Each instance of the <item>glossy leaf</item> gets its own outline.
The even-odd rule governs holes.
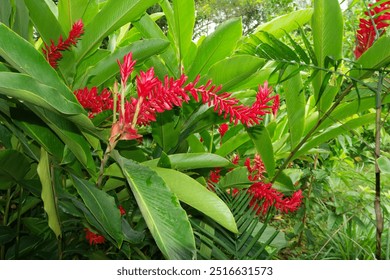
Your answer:
[[[133,54],[133,59],[136,60],[137,65],[141,65],[145,60],[154,55],[156,55],[164,51],[168,46],[170,42],[158,39],[148,39],[136,42],[128,46],[120,48],[116,50],[111,54],[106,56],[94,65],[90,64],[87,70],[81,78],[76,82],[75,87],[83,87],[88,82],[88,86],[99,86],[103,84],[110,79],[119,73],[119,68],[117,60],[122,61],[124,56],[130,52],[134,53]]]
[[[343,33],[343,17],[339,2],[338,0],[314,0],[314,11],[312,19],[312,27],[314,50],[319,67],[323,67],[327,68],[324,61],[329,57],[335,60],[341,59],[342,55]],[[337,91],[337,90],[322,92],[321,87],[326,75],[326,71],[319,71],[312,82],[314,88],[316,101],[318,104],[319,111],[323,113],[328,109],[332,102]]]
[[[120,247],[123,241],[122,228],[122,224],[121,219],[120,212],[115,203],[114,198],[103,191],[99,189],[94,185],[87,181],[81,179],[75,176],[72,176],[74,186],[82,199],[85,205],[89,210],[93,216],[98,222],[108,235],[116,241],[118,247]]]
[[[253,56],[247,55],[238,55],[240,56],[235,56],[220,61],[216,63],[211,67],[206,76],[207,78],[212,80],[215,85],[222,85],[222,91],[229,91],[235,86],[252,75],[265,65],[265,60]]]
[[[305,123],[305,111],[306,101],[305,94],[303,90],[301,75],[297,74],[287,80],[283,84],[284,91],[286,102],[288,122],[291,138],[291,148],[293,149],[299,142],[303,134]],[[286,75],[295,70],[294,68],[288,68],[286,71]]]
[[[194,208],[213,219],[215,221],[230,231],[237,233],[238,231],[234,218],[230,210],[227,206],[215,193],[210,191],[204,186],[197,181],[186,175],[178,171],[170,169],[161,168],[153,168],[157,173],[165,182],[170,190],[177,196],[180,201],[184,202]]]
[[[193,80],[197,75],[201,75],[206,74],[209,68],[215,63],[231,55],[236,47],[238,41],[242,35],[242,24],[240,18],[236,18],[227,21],[218,26],[216,30],[211,34],[204,39],[198,49],[194,62],[189,70],[188,74],[189,80]]]
[[[272,143],[268,131],[264,125],[258,125],[252,127],[248,129],[248,133],[254,144],[257,151],[260,155],[264,163],[269,178],[273,176],[275,171],[275,164],[274,153]]]
[[[313,9],[305,9],[301,10],[295,11],[285,15],[280,16],[272,20],[257,27],[253,35],[261,31],[265,31],[269,33],[278,38],[282,37],[285,33],[285,32],[289,33],[292,31],[301,27],[310,21],[313,13]]]
[[[146,10],[148,8],[157,2],[157,0],[124,0],[120,1],[114,0],[109,0],[89,24],[85,26],[85,33],[82,40],[80,41],[80,45],[76,53],[76,65],[92,50],[98,47],[102,40],[111,33],[119,28],[126,23],[134,21],[140,18],[140,17]]]
[[[50,45],[52,39],[56,44],[60,36],[66,39],[65,33],[57,19],[55,14],[51,10],[46,1],[28,0],[24,0],[26,5],[28,8],[31,19],[40,36],[47,45]],[[60,0],[60,3],[65,1]]]
[[[187,216],[185,212],[181,207],[177,198],[169,189],[161,177],[154,171],[147,167],[122,157],[117,153],[113,153],[113,156],[119,165],[130,186],[132,192],[136,200],[143,217],[158,247],[167,259],[193,259],[195,256],[195,242],[192,230]]]
[[[192,40],[193,30],[195,23],[195,5],[194,0],[172,0],[172,8],[168,1],[162,1],[162,6],[168,21],[169,27],[169,31],[172,35],[178,55],[178,61],[182,61],[184,57],[188,55],[189,50]]]
[[[84,24],[86,25],[95,17],[98,12],[98,0],[82,0],[84,1],[76,0],[62,0],[58,2],[58,20],[66,34],[71,30],[73,23],[82,18]],[[38,0],[34,2],[39,2]]]
[[[356,62],[355,68],[350,72],[350,76],[357,79],[364,79],[370,77],[374,72],[376,70],[386,66],[390,63],[390,47],[389,49],[390,41],[390,35],[384,34],[365,52],[361,56]]]
[[[247,133],[243,134],[238,134],[232,137],[228,140],[222,144],[216,152],[217,155],[224,157],[228,155],[230,153],[234,151],[242,145],[246,143],[251,140],[251,139]]]
[[[206,168],[221,167],[227,167],[232,165],[228,160],[218,155],[213,154],[209,153],[190,153],[186,154],[177,154],[169,155],[170,162],[173,169],[179,169],[183,170],[190,169]],[[147,161],[141,164],[152,167],[157,167],[158,159]]]
[[[301,149],[297,152],[293,158],[294,159],[298,158],[306,153],[311,149],[316,147],[323,143],[335,138],[339,135],[348,132],[348,131],[374,122],[375,118],[375,113],[370,113],[354,119],[348,121],[343,124],[340,124],[333,128],[332,127],[325,131],[317,135],[303,145]]]
[[[50,166],[48,153],[41,147],[41,157],[37,168],[37,172],[39,176],[41,182],[42,188],[41,197],[43,202],[44,208],[48,218],[48,224],[55,234],[58,239],[62,234],[56,202],[57,200],[54,189],[55,185],[52,184],[52,180],[50,170]]]

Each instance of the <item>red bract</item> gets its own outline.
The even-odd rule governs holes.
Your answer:
[[[248,189],[248,193],[252,194],[254,196],[250,202],[250,206],[254,208],[257,212],[257,214],[266,214],[270,207],[274,206],[278,210],[285,213],[292,212],[296,211],[300,206],[303,198],[301,190],[299,190],[293,194],[291,198],[284,198],[284,195],[278,191],[272,188],[272,183],[256,182]]]
[[[218,129],[218,131],[220,135],[221,139],[223,137],[228,130],[229,129],[229,125],[225,123],[223,124],[221,124]]]
[[[121,204],[120,206],[119,204],[118,208],[120,212],[121,217],[122,216],[126,214],[126,211]]]
[[[248,174],[248,179],[253,182],[256,181],[260,180],[263,178],[263,174],[265,171],[265,167],[263,162],[261,159],[260,155],[256,154],[253,160],[253,164],[251,164],[251,162],[250,158],[247,158],[244,164],[247,167],[249,175]]]
[[[377,35],[381,35],[385,32],[385,28],[389,26],[390,18],[390,0],[379,4],[370,5],[371,9],[364,14],[370,18],[366,19],[360,19],[359,29],[357,32],[357,45],[354,52],[356,58],[358,58],[373,45],[374,41],[377,39]]]
[[[89,111],[89,118],[93,118],[97,114],[105,110],[113,110],[113,101],[110,90],[104,89],[99,95],[96,87],[91,88],[90,90],[86,87],[87,88],[77,90],[73,93],[77,96],[76,97],[79,102],[85,109]]]
[[[134,69],[134,64],[135,66],[136,61],[132,59],[132,54],[130,51],[130,53],[124,56],[124,60],[122,65],[118,59],[117,62],[120,68],[121,78],[122,85],[126,85],[128,79]]]
[[[46,59],[50,64],[53,68],[57,68],[58,62],[62,57],[62,51],[69,50],[72,45],[75,46],[78,40],[84,32],[83,22],[80,20],[74,23],[71,30],[70,30],[68,38],[64,42],[61,34],[57,44],[57,46],[52,39],[49,47],[45,42],[45,46],[42,50],[44,54]]]
[[[85,228],[84,230],[86,234],[86,236],[85,236],[90,245],[98,244],[102,244],[105,243],[105,237],[103,236],[90,231],[88,228]]]

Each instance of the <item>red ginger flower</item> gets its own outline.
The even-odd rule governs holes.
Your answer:
[[[132,59],[132,54],[131,52],[124,56],[124,61],[122,65],[118,59],[117,62],[120,68],[122,86],[125,85],[126,85],[128,79],[132,72],[133,72],[136,61]]]
[[[368,49],[372,46],[378,35],[382,35],[384,32],[386,27],[388,27],[390,22],[390,0],[379,4],[370,5],[370,7],[374,7],[369,11],[364,13],[371,18],[367,19],[360,19],[359,29],[357,32],[357,45],[354,52],[356,59],[357,59]]]
[[[96,86],[90,89],[86,88],[77,90],[74,93],[77,99],[82,106],[89,111],[88,118],[93,118],[96,114],[100,113],[105,110],[113,110],[113,102],[110,90],[104,89],[99,95]]]
[[[229,125],[225,123],[223,124],[221,124],[218,129],[218,131],[220,135],[221,138],[225,135],[229,128]]]
[[[251,162],[250,158],[247,158],[244,164],[247,167],[249,175],[248,174],[248,179],[253,182],[256,181],[260,180],[263,178],[263,174],[265,171],[265,167],[260,155],[256,154],[253,160],[253,164],[251,164]]]
[[[62,57],[62,51],[69,50],[72,45],[75,46],[78,40],[84,32],[84,26],[82,20],[77,20],[73,25],[71,30],[70,30],[68,38],[64,42],[61,34],[60,35],[57,46],[52,39],[49,47],[45,42],[45,46],[42,50],[44,54],[46,59],[50,64],[53,68],[57,68],[58,62]]]
[[[118,208],[120,212],[121,217],[122,216],[126,214],[126,211],[121,204],[120,206],[119,204]]]
[[[90,245],[98,244],[102,244],[105,243],[105,237],[101,235],[95,233],[91,231],[87,228],[85,228],[84,231],[86,232],[86,236],[85,236]]]
[[[285,213],[292,212],[296,211],[300,206],[303,198],[301,189],[293,194],[291,198],[285,198],[283,194],[273,188],[271,183],[256,182],[248,189],[248,193],[250,193],[254,196],[250,202],[250,206],[254,208],[257,212],[257,214],[266,214],[270,207],[274,206],[278,210]]]

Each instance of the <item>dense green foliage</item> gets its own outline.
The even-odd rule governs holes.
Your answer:
[[[357,59],[353,57],[355,32],[359,23],[350,11],[364,13],[364,2],[353,1],[348,10],[342,11],[338,0],[314,0],[311,7],[299,9],[294,1],[239,1],[233,6],[230,1],[156,0],[92,0],[84,1],[6,0],[0,6],[0,259],[369,259],[390,258],[390,161],[389,88],[390,38],[388,29]],[[90,119],[74,93],[78,90],[95,87],[101,93],[104,89],[141,103],[137,90],[142,74],[151,69],[160,80],[170,76],[174,82],[188,76],[182,87],[188,86],[199,77],[198,87],[213,97],[213,101],[194,98],[156,114],[156,120],[135,126],[140,107],[136,109],[127,131],[117,126],[123,116],[114,109],[99,112]],[[253,204],[254,192],[246,191],[256,184],[271,187],[284,203],[290,203],[296,194],[303,193],[303,201],[298,211],[291,213],[276,203],[266,211],[260,211],[267,199],[266,195]],[[229,97],[252,110],[262,91],[272,95],[260,123],[247,126],[239,113],[232,114],[235,105],[225,105]],[[62,51],[56,68],[42,52],[71,36],[75,22],[82,19],[83,31],[73,45]],[[123,83],[124,56],[131,52],[136,63],[127,83]],[[250,164],[260,157],[263,165],[254,176]],[[211,21],[216,24],[215,30],[206,33],[203,26]],[[222,91],[212,91],[205,85],[210,80]],[[275,110],[275,93],[280,97],[280,109]],[[379,240],[376,232],[382,222],[383,228]],[[221,124],[227,124],[228,132],[222,132]],[[381,193],[381,204],[373,204]]]

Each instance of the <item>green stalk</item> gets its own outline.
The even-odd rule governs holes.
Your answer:
[[[376,119],[375,124],[376,128],[375,135],[375,150],[374,154],[375,160],[375,196],[374,205],[376,220],[376,259],[381,260],[381,238],[383,230],[383,226],[384,222],[381,207],[380,195],[381,191],[380,168],[379,169],[378,159],[380,156],[380,150],[381,138],[380,134],[381,126],[381,114],[382,110],[381,109],[382,105],[381,100],[381,96],[383,80],[383,73],[380,72],[379,75],[378,85],[376,93]]]
[[[19,257],[20,241],[20,233],[21,221],[22,209],[23,199],[24,189],[21,185],[20,187],[20,191],[18,208],[17,215],[17,221],[16,236],[15,253],[15,257],[16,261]]]
[[[11,195],[11,189],[10,187],[7,191],[6,200],[6,204],[4,209],[3,224],[5,227],[7,224],[9,213],[12,196]],[[6,251],[5,245],[2,245],[1,247],[0,258],[1,260],[5,260],[5,249]]]

